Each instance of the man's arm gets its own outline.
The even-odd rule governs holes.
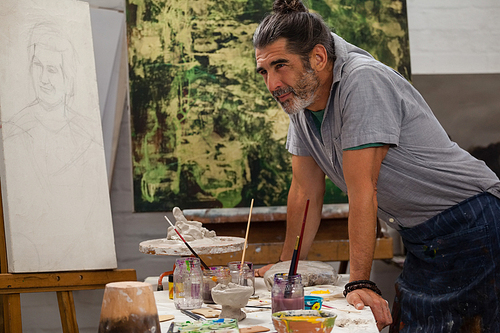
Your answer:
[[[349,215],[348,219],[350,252],[350,281],[369,280],[375,247],[377,219],[377,181],[382,162],[390,146],[386,146],[344,151],[343,156],[343,163],[344,177],[347,187],[349,202]],[[359,289],[351,292],[347,295],[347,301],[359,309],[366,305],[370,306],[377,322],[377,327],[381,329],[393,321],[386,301],[376,293],[368,289]]]
[[[311,156],[294,156],[292,158],[292,168],[293,174],[291,186],[288,194],[287,207],[287,226],[285,240],[280,258],[282,261],[291,260],[297,236],[300,235],[307,200],[310,200],[307,217],[301,248],[300,259],[305,259],[313,242],[320,223],[325,189],[325,175]]]
[[[288,196],[287,207],[287,223],[286,234],[280,258],[281,261],[291,260],[297,236],[300,235],[305,208],[307,200],[310,200],[308,209],[308,213],[301,248],[300,259],[305,259],[314,239],[320,223],[325,187],[325,175],[311,156],[300,156],[292,155],[292,168],[293,174],[292,181]],[[272,264],[269,264],[255,271],[257,276],[264,276],[265,272],[271,268]]]

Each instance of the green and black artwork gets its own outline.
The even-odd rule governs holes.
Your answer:
[[[272,8],[272,0],[127,0],[127,12],[134,198],[135,212],[170,211],[175,205],[183,209],[249,207],[251,200],[255,200],[255,206],[275,206],[286,205],[287,194],[291,181],[291,157],[285,148],[288,118],[268,92],[260,75],[256,74],[252,35],[259,23]],[[377,58],[409,78],[410,74],[409,48],[405,0],[308,0],[306,6],[323,17],[332,30],[348,41],[367,50]],[[324,203],[347,203],[347,197],[326,178],[327,190]]]

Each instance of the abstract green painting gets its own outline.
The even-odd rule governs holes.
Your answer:
[[[261,77],[255,71],[255,61],[252,39],[255,28],[272,7],[271,0],[127,0],[127,14],[134,197],[135,212],[169,211],[176,205],[183,209],[249,207],[251,200],[255,200],[255,206],[273,206],[286,205],[287,192],[291,181],[291,157],[285,148],[288,118],[268,92]],[[332,29],[346,40],[367,50],[377,58],[409,78],[410,68],[406,7],[405,0],[310,0],[303,3],[312,11],[321,14]],[[347,197],[326,178],[327,190],[324,203],[347,202]]]

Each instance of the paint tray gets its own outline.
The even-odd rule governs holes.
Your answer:
[[[207,332],[228,333],[239,333],[238,323],[238,319],[221,318],[219,319],[210,320],[202,321],[195,321],[177,322],[175,323],[173,333],[203,333]]]

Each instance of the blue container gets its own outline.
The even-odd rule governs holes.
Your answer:
[[[316,296],[304,296],[305,310],[320,310],[322,305],[323,299],[322,297]]]

